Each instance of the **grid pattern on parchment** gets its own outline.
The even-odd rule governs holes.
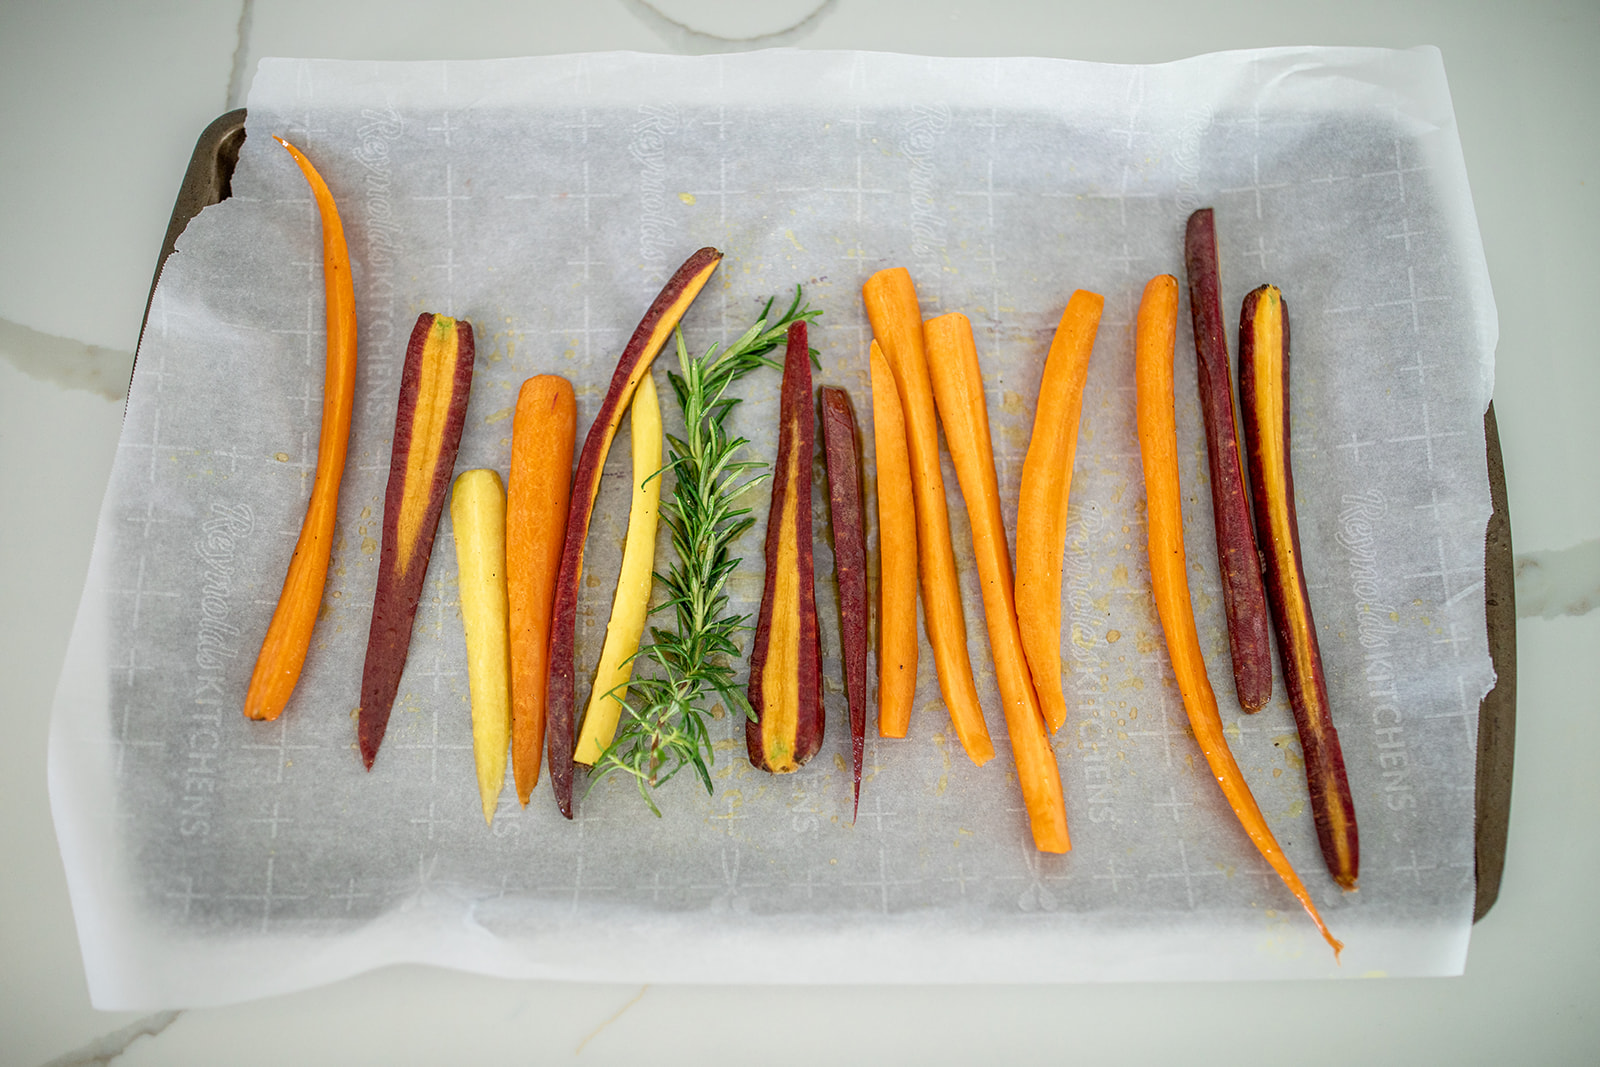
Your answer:
[[[284,567],[315,462],[321,323],[316,216],[297,173],[253,138],[229,209],[255,239],[220,249],[192,230],[174,269],[202,271],[243,263],[260,284],[220,286],[197,304],[157,296],[117,462],[111,703],[118,819],[158,913],[181,928],[345,930],[425,893],[458,896],[489,926],[513,931],[531,912],[902,913],[952,908],[994,917],[1283,910],[1293,904],[1236,830],[1189,737],[1148,593],[1139,461],[1133,433],[1131,320],[1145,278],[1181,267],[1182,216],[1203,202],[1217,207],[1227,305],[1262,280],[1284,285],[1294,322],[1294,461],[1298,483],[1324,506],[1301,511],[1306,563],[1364,832],[1363,894],[1348,900],[1313,878],[1329,915],[1378,902],[1432,916],[1468,894],[1477,675],[1451,670],[1481,606],[1481,534],[1455,472],[1482,462],[1446,381],[1469,336],[1455,305],[1470,298],[1445,246],[1417,137],[1386,116],[1214,113],[1180,146],[1152,136],[1144,73],[1131,69],[1119,105],[1092,124],[1001,108],[855,106],[840,114],[794,109],[782,125],[738,105],[585,107],[578,65],[572,102],[532,115],[457,107],[442,63],[438,106],[353,113],[319,108],[308,66],[299,111],[251,118],[302,143],[342,198],[363,327],[358,409],[326,608],[296,701],[276,724],[245,724],[236,709]],[[1064,659],[1076,712],[1056,740],[1076,846],[1068,858],[1033,853],[1011,777],[974,576],[964,570],[968,630],[999,759],[974,769],[947,730],[926,645],[911,739],[870,743],[860,818],[853,827],[829,548],[817,542],[830,736],[814,763],[790,778],[766,777],[744,760],[741,723],[718,721],[714,796],[678,782],[657,824],[621,780],[602,781],[564,825],[543,783],[524,812],[506,791],[491,830],[476,801],[451,530],[443,519],[401,692],[376,770],[360,772],[351,723],[375,570],[398,363],[411,317],[427,308],[472,319],[481,353],[458,467],[507,467],[514,390],[528,373],[565,372],[578,388],[581,435],[636,315],[684,253],[715,243],[729,258],[685,326],[691,349],[741,332],[765,297],[804,282],[821,319],[822,380],[851,388],[871,456],[861,279],[882,265],[909,265],[928,313],[966,311],[985,366],[999,477],[1010,523],[1044,348],[1072,287],[1107,295],[1084,408],[1066,559]],[[1303,874],[1320,868],[1285,700],[1244,717],[1218,673],[1229,737],[1277,833]],[[1178,413],[1192,577],[1209,662],[1225,664],[1196,400],[1179,388]],[[613,450],[592,532],[579,662],[597,657],[623,530],[628,473],[625,430]],[[734,426],[769,455],[776,375],[753,378]],[[190,341],[192,323],[227,324],[235,349],[223,357]],[[1352,379],[1350,351],[1392,353],[1386,380]],[[737,605],[752,611],[762,578],[753,558],[731,582]],[[971,558],[964,510],[946,463],[957,552]],[[282,389],[261,393],[234,361],[272,367]],[[1178,345],[1178,382],[1194,377],[1185,309]],[[1356,260],[1325,251],[1355,236]],[[1442,472],[1416,495],[1415,471]]]

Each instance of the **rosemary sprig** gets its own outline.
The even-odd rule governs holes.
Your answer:
[[[632,775],[648,808],[660,816],[651,792],[690,766],[710,794],[713,790],[709,767],[715,760],[706,721],[709,697],[753,719],[746,696],[734,685],[738,635],[750,616],[729,614],[724,585],[741,560],[733,554],[737,541],[756,521],[750,509],[738,506],[739,499],[768,478],[766,462],[736,457],[749,440],[728,435],[725,421],[741,399],[728,393],[729,387],[760,367],[782,368],[767,355],[784,342],[791,322],[818,317],[821,312],[803,307],[798,285],[792,303],[775,321],[770,319],[774,300],[769,300],[756,324],[721,352],[715,344],[701,356],[691,358],[679,329],[675,336],[680,372],[667,374],[686,429],[682,438],[670,434],[666,471],[671,471],[676,481],[662,508],[677,558],[665,574],[655,574],[668,596],[655,612],[672,612],[673,627],[651,627],[651,643],[635,653],[635,669],[615,739],[597,763],[592,783],[615,771]]]

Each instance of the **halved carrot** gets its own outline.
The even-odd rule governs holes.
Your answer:
[[[1072,295],[1060,319],[1045,362],[1030,442],[1022,468],[1017,517],[1016,601],[1019,630],[1045,719],[1052,733],[1066,720],[1067,708],[1061,677],[1062,565],[1070,489],[1087,369],[1104,303],[1103,296],[1078,289]]]
[[[324,398],[315,474],[307,510],[281,592],[259,654],[246,695],[243,712],[248,719],[272,721],[280,715],[299,680],[321,604],[332,547],[339,490],[347,452],[352,413],[357,359],[357,327],[350,262],[339,213],[330,191],[311,163],[298,149],[281,138],[273,138],[289,152],[309,184],[320,216],[323,246],[326,331]]]
[[[872,385],[879,554],[878,666],[879,670],[879,732],[882,737],[904,738],[907,734],[916,686],[919,647],[917,631],[917,526],[905,426],[895,382],[877,341],[870,344],[870,368]]]
[[[1217,783],[1251,841],[1306,910],[1337,957],[1343,946],[1328,930],[1310,896],[1272,834],[1230,750],[1201,651],[1189,594],[1181,512],[1173,392],[1173,352],[1178,303],[1177,281],[1169,274],[1149,281],[1139,307],[1136,329],[1136,414],[1147,502],[1148,551],[1153,599],[1164,632],[1171,662],[1194,735]]]
[[[1061,853],[1070,849],[1060,774],[1019,634],[1010,557],[1002,513],[981,371],[968,319],[958,312],[931,319],[924,324],[926,353],[939,414],[968,513],[995,671],[1024,801],[1036,847],[1041,851]]]
[[[511,655],[512,733],[512,767],[518,799],[525,806],[538,781],[544,745],[546,688],[549,670],[550,618],[566,528],[575,441],[576,410],[573,387],[564,377],[541,374],[526,380],[520,389],[513,422],[506,539]]]
[[[970,759],[981,766],[995,755],[973,679],[939,455],[937,416],[925,353],[920,306],[910,275],[903,267],[878,271],[863,286],[864,304],[876,338],[895,379],[906,427],[916,514],[925,627],[932,648],[940,686],[955,731]]]
[[[648,373],[641,377],[630,406],[632,489],[628,523],[616,590],[600,659],[575,748],[574,760],[586,766],[593,766],[612,743],[631,679],[634,661],[645,628],[653,584],[653,564],[660,508],[664,443],[661,410],[653,377]]]
[[[571,819],[575,768],[575,629],[585,541],[609,447],[641,377],[649,372],[650,365],[723,257],[721,252],[708,246],[693,253],[669,279],[645,313],[618,359],[607,393],[585,437],[573,483],[551,621],[549,681],[547,688],[547,755],[556,802],[563,815]]]
[[[1245,489],[1244,464],[1236,430],[1232,381],[1220,295],[1220,277],[1213,210],[1204,207],[1191,214],[1186,227],[1185,254],[1196,356],[1197,378],[1210,474],[1214,526],[1236,695],[1243,709],[1256,712],[1272,697],[1272,672],[1267,605],[1262,576],[1262,565]]]
[[[1276,286],[1263,285],[1245,297],[1240,321],[1240,388],[1245,440],[1250,454],[1250,471],[1258,537],[1266,562],[1268,599],[1272,611],[1285,678],[1303,752],[1311,808],[1326,864],[1335,882],[1347,890],[1355,890],[1359,872],[1359,838],[1356,814],[1326,687],[1310,596],[1302,564],[1290,446],[1289,365],[1289,319],[1286,303]]]

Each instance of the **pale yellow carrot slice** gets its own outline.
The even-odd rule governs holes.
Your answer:
[[[632,443],[632,497],[620,572],[599,664],[575,749],[574,761],[591,767],[612,743],[646,622],[653,583],[653,567],[661,494],[661,473],[664,444],[660,403],[651,374],[642,375],[631,403],[630,424]]]

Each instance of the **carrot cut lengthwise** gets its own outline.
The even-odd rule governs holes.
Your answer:
[[[1188,220],[1185,247],[1200,397],[1210,473],[1216,541],[1237,699],[1247,711],[1259,710],[1271,697],[1272,673],[1267,609],[1259,556],[1244,485],[1243,462],[1235,426],[1232,382],[1220,296],[1220,276],[1212,208],[1195,211]]]
[[[1245,442],[1250,455],[1250,471],[1258,537],[1264,547],[1268,591],[1287,687],[1302,745],[1311,807],[1325,861],[1335,882],[1348,891],[1355,889],[1359,871],[1359,845],[1355,812],[1337,732],[1333,722],[1301,557],[1291,466],[1289,388],[1289,324],[1287,308],[1277,287],[1262,286],[1245,297],[1240,324],[1240,386]]]
[[[455,480],[450,506],[458,565],[460,600],[468,668],[474,760],[485,824],[491,826],[503,785],[512,720],[509,681],[508,602],[505,565],[506,495],[498,472],[486,468],[466,471]]]
[[[574,391],[565,377],[542,375],[526,379],[520,390],[513,423],[506,538],[511,664],[512,730],[512,769],[519,802],[525,806],[537,782],[543,755],[551,606],[562,554],[572,476],[576,416]]]
[[[916,623],[918,561],[916,516],[905,427],[894,378],[876,340],[870,344],[870,365],[873,405],[876,489],[879,547],[879,596],[878,601],[879,733],[881,737],[904,738],[907,733],[915,693],[919,650]]]
[[[1216,699],[1208,678],[1196,628],[1187,581],[1178,472],[1172,370],[1178,295],[1176,278],[1163,274],[1147,284],[1138,312],[1136,331],[1136,406],[1138,434],[1146,490],[1148,546],[1152,594],[1165,637],[1174,673],[1194,735],[1217,783],[1253,844],[1306,910],[1337,957],[1343,946],[1328,930],[1308,892],[1273,836],[1228,746]]]
[[[1061,678],[1062,564],[1071,484],[1086,375],[1104,303],[1103,296],[1078,289],[1069,299],[1052,341],[1042,375],[1031,438],[1022,469],[1017,518],[1016,612],[1020,635],[1045,720],[1053,733],[1066,720],[1067,706]]]
[[[363,672],[358,728],[362,761],[370,771],[386,729],[408,653],[415,613],[426,574],[439,518],[447,496],[465,418],[473,372],[474,342],[470,323],[430,313],[420,314],[408,344],[402,375],[383,519],[383,532],[376,591]]]
[[[1024,801],[1037,849],[1060,854],[1070,849],[1060,774],[1019,635],[1011,564],[1001,507],[982,378],[969,321],[958,312],[929,320],[924,327],[927,358],[938,411],[968,513],[995,671]]]
[[[630,407],[632,486],[629,517],[619,576],[601,656],[575,748],[575,761],[591,767],[612,743],[633,670],[633,658],[638,651],[648,615],[653,582],[653,564],[660,507],[664,442],[661,411],[653,377],[648,373],[641,377]]]
[[[867,655],[869,620],[866,571],[866,551],[859,434],[851,398],[843,388],[825,387],[819,390],[840,620],[841,647],[850,724],[854,800],[852,822],[858,817],[868,704],[867,681]]]
[[[918,553],[925,625],[934,656],[940,687],[955,731],[969,757],[980,767],[995,755],[974,685],[939,453],[937,414],[925,351],[920,306],[910,275],[904,268],[893,268],[873,274],[863,286],[864,303],[874,334],[894,378],[905,423],[918,534]]]
[[[624,411],[628,408],[639,381],[720,262],[723,254],[710,247],[698,250],[681,265],[650,305],[620,356],[607,393],[584,440],[574,479],[552,612],[547,713],[547,756],[558,810],[571,819],[575,763],[575,629],[585,541],[606,458]]]
[[[333,541],[339,491],[347,452],[352,415],[357,356],[357,327],[349,256],[338,211],[330,191],[308,159],[286,140],[275,138],[290,153],[310,186],[319,213],[322,232],[326,315],[326,344],[324,398],[314,481],[307,510],[282,589],[254,668],[244,704],[243,715],[254,720],[274,720],[282,713],[300,677],[322,600]]]
[[[778,445],[766,539],[764,589],[750,656],[748,699],[755,718],[746,722],[747,749],[752,765],[777,774],[795,771],[815,754],[822,743],[824,726],[818,622],[815,605],[812,518],[812,461],[815,439],[807,326],[804,320],[790,325],[781,391]]]

